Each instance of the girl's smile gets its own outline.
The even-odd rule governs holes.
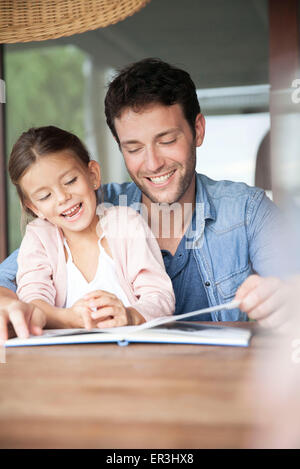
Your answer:
[[[96,219],[96,207],[97,203],[96,199],[95,190],[99,188],[100,184],[100,169],[97,162],[91,160],[87,167],[70,151],[61,151],[56,153],[52,153],[41,157],[28,169],[22,177],[20,183],[22,189],[26,197],[26,206],[39,217],[45,219],[61,228],[67,237],[69,232],[81,232],[87,230],[93,223]]]

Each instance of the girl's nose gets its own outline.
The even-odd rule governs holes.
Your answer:
[[[71,198],[71,194],[66,190],[62,188],[57,191],[57,200],[59,204],[63,204],[64,203]]]

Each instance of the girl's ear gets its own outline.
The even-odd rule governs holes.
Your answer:
[[[44,215],[36,208],[34,204],[27,200],[25,200],[24,203],[24,205],[34,213],[38,218],[45,219]]]
[[[93,188],[95,190],[99,189],[101,184],[101,171],[99,163],[93,160],[91,161],[90,161],[88,165],[89,171],[90,180]]]

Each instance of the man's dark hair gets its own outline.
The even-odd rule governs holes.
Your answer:
[[[201,112],[196,92],[195,85],[190,76],[187,72],[155,58],[147,58],[130,65],[119,72],[109,85],[105,100],[105,111],[107,123],[113,135],[119,144],[118,136],[115,129],[114,120],[119,117],[124,109],[131,108],[137,112],[147,105],[154,103],[159,103],[168,106],[175,104],[180,104],[182,108],[184,115],[192,130],[195,137],[195,122],[196,116]]]

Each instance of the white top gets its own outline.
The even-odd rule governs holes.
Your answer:
[[[75,302],[82,298],[86,294],[96,290],[103,290],[114,294],[121,300],[125,307],[130,306],[128,299],[120,284],[116,273],[114,260],[107,254],[101,243],[102,236],[98,241],[99,251],[98,267],[94,279],[90,282],[88,282],[74,263],[72,257],[69,247],[65,238],[64,239],[64,244],[68,253],[67,270],[67,293],[65,307],[72,307]]]

